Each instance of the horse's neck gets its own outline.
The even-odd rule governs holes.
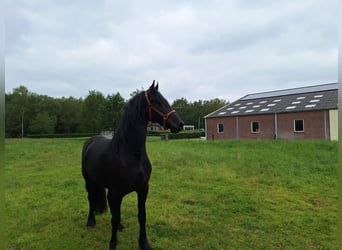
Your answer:
[[[113,138],[113,143],[116,147],[126,151],[131,151],[135,153],[139,151],[144,151],[145,149],[147,125],[148,122],[144,120],[136,120],[133,123],[134,119],[130,119],[130,117],[128,117],[126,121],[130,121],[125,123],[124,125],[122,120],[119,128]],[[133,115],[137,115],[135,114],[130,114]]]
[[[138,148],[145,147],[146,139],[147,122],[145,126],[145,124],[132,124],[128,126],[124,134],[123,135],[125,139],[126,143],[131,145],[134,147]]]

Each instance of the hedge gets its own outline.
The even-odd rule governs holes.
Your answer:
[[[168,135],[168,139],[187,139],[200,138],[206,135],[204,134],[206,133],[199,131],[187,132],[183,131],[185,132],[180,132],[175,134],[173,133],[169,133]]]
[[[159,136],[163,139],[166,139],[166,137],[169,139],[188,139],[199,138],[205,136],[205,133],[200,131],[194,131],[190,132],[188,131],[184,131],[174,134],[176,133],[171,133],[168,131],[147,131],[147,136]],[[74,133],[72,134],[31,134],[27,135],[27,138],[66,138],[85,137],[90,137],[94,135],[93,133]]]
[[[30,134],[25,137],[30,138],[67,138],[84,137],[90,137],[94,135],[93,133],[69,133],[67,134]]]
[[[147,136],[161,136],[169,133],[169,131],[165,131],[161,130],[162,131],[157,131],[147,130]]]

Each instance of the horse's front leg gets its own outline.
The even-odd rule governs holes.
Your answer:
[[[107,199],[108,197],[108,202],[110,207],[112,218],[111,217],[112,233],[109,249],[111,250],[115,250],[116,249],[117,241],[117,231],[120,227],[120,220],[121,208],[122,196],[117,194],[111,189],[109,189]]]
[[[149,244],[147,239],[146,232],[146,212],[145,205],[148,193],[148,183],[145,187],[138,191],[137,190],[138,198],[138,217],[140,228],[139,240],[139,244],[141,249],[146,250],[152,249]]]

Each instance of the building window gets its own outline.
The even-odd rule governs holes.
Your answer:
[[[217,125],[217,133],[223,133],[224,131],[224,124],[220,123],[218,124]]]
[[[304,120],[294,120],[294,132],[304,132]]]
[[[254,133],[260,133],[260,126],[259,122],[253,121],[251,123],[251,132]]]

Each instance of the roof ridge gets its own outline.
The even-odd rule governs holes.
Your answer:
[[[261,92],[256,93],[248,94],[238,100],[245,100],[262,98],[269,97],[273,97],[287,95],[299,94],[306,93],[322,91],[325,91],[338,89],[338,83],[336,82],[334,83],[329,83],[325,84],[313,85],[309,86],[292,88],[277,90]],[[332,87],[327,87],[330,86]],[[328,88],[323,88],[326,87]],[[298,91],[301,90],[303,91]],[[309,91],[304,91],[307,90]]]

